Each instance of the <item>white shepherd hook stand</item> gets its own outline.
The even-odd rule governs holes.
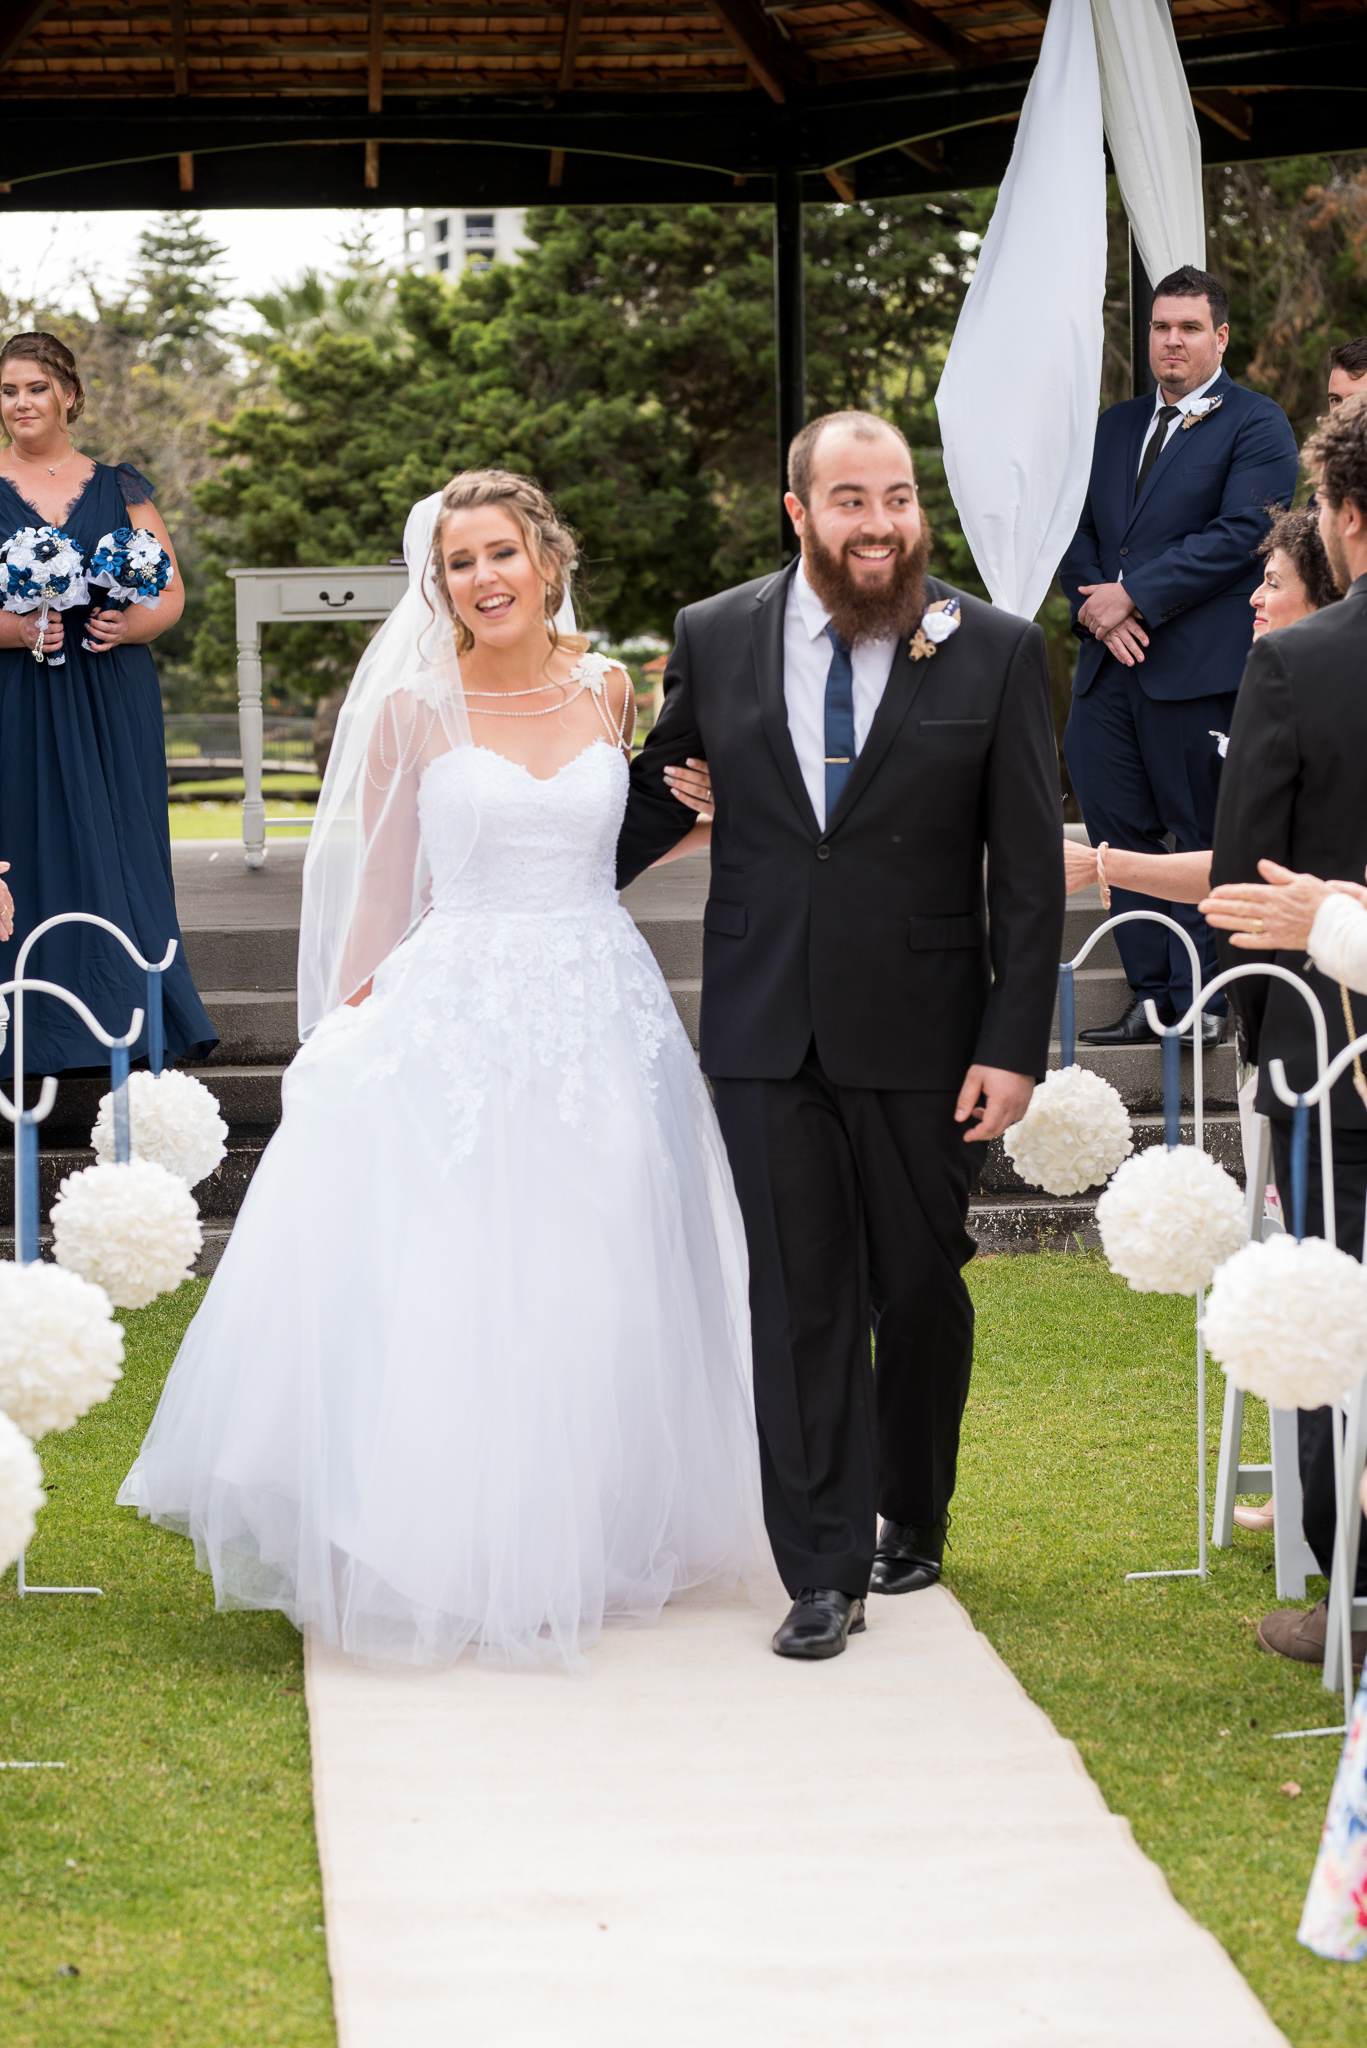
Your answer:
[[[1335,1544],[1329,1597],[1323,1679],[1325,1690],[1335,1691],[1342,1686],[1345,1719],[1342,1728],[1294,1731],[1301,1735],[1345,1734],[1351,1723],[1354,1690],[1351,1640],[1354,1620],[1367,1616],[1367,1604],[1355,1596],[1361,1520],[1353,1494],[1367,1455],[1367,1375],[1354,1392],[1332,1408],[1336,1494]],[[1312,1087],[1300,1094],[1288,1086],[1282,1061],[1272,1060],[1267,1071],[1278,1100],[1294,1109],[1291,1163],[1295,1236],[1302,1237],[1307,1158],[1309,1105],[1319,1105],[1322,1161],[1329,1160],[1325,1239],[1333,1244],[1331,1090],[1356,1057],[1367,1051],[1367,1035],[1350,1043],[1328,1064],[1321,1041],[1317,1039],[1317,1079]]]
[[[76,1013],[95,1038],[109,1050],[113,1103],[116,1164],[127,1164],[130,1157],[128,1086],[131,1046],[136,1042],[147,1017],[149,1066],[158,1075],[164,1064],[162,976],[174,959],[178,942],[172,939],[160,964],[146,961],[124,932],[109,921],[88,912],[70,912],[51,917],[29,933],[20,948],[13,981],[0,985],[0,997],[14,995],[13,1100],[0,1089],[0,1112],[15,1128],[14,1220],[16,1264],[31,1264],[39,1258],[39,1187],[38,1126],[49,1114],[57,1097],[57,1078],[45,1076],[36,1107],[24,1108],[25,994],[43,994],[60,1000]],[[59,985],[25,975],[31,947],[49,931],[71,923],[87,923],[111,934],[147,976],[148,1010],[134,1009],[128,1031],[121,1038],[109,1035],[77,996]],[[35,1586],[26,1582],[26,1554],[21,1550],[17,1563],[17,1589],[20,1599],[36,1594],[78,1594],[102,1597],[102,1589],[94,1586]]]
[[[1074,974],[1103,936],[1132,921],[1158,922],[1181,940],[1188,954],[1193,992],[1201,991],[1185,1019],[1166,1027],[1160,1022],[1152,1001],[1146,1003],[1146,1015],[1152,1030],[1162,1039],[1165,1140],[1169,1151],[1179,1146],[1181,1121],[1180,1056],[1182,1032],[1190,1027],[1210,991],[1202,991],[1200,959],[1190,934],[1177,920],[1156,911],[1132,911],[1114,915],[1094,930],[1074,958],[1059,968],[1061,1067],[1075,1063],[1075,1007]],[[1198,1562],[1196,1567],[1126,1573],[1126,1582],[1193,1575],[1202,1581],[1207,1579],[1206,1448],[1206,1359],[1201,1324],[1202,1293],[1196,1294],[1197,1414],[1197,1534]],[[1193,1030],[1193,1105],[1195,1146],[1203,1150],[1203,1077],[1201,1031]]]

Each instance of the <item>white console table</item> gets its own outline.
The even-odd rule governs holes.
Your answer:
[[[241,750],[245,788],[242,821],[245,860],[248,867],[262,867],[266,857],[266,824],[262,785],[263,741],[261,630],[264,625],[298,623],[327,616],[374,620],[386,618],[409,587],[406,567],[381,564],[346,567],[298,568],[237,568],[226,571],[236,585],[237,675]]]

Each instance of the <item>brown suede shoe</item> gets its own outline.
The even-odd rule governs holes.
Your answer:
[[[1324,1661],[1328,1619],[1328,1601],[1325,1597],[1309,1610],[1280,1609],[1266,1615],[1258,1625],[1256,1635],[1260,1647],[1268,1652],[1311,1664],[1322,1665]],[[1367,1650],[1367,1632],[1353,1632],[1352,1651],[1355,1669],[1360,1670]]]

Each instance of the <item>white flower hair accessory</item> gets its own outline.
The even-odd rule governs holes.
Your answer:
[[[30,1439],[70,1428],[94,1404],[105,1400],[121,1375],[124,1330],[113,1320],[110,1299],[100,1287],[58,1266],[37,1262],[21,1266],[0,1262],[0,1410]]]
[[[220,1118],[218,1101],[201,1081],[190,1075],[169,1068],[157,1076],[139,1071],[128,1078],[128,1095],[131,1158],[151,1161],[179,1177],[188,1189],[196,1186],[220,1164],[226,1153],[227,1124]],[[99,1161],[113,1164],[115,1157],[112,1092],[100,1099],[97,1119],[91,1134],[91,1143]]]
[[[186,1278],[203,1242],[196,1204],[181,1178],[147,1159],[133,1159],[127,1165],[98,1164],[64,1178],[51,1215],[55,1256],[58,1264],[103,1288],[113,1301],[128,1308],[142,1308],[162,1293],[172,1291]]]
[[[1003,1147],[1022,1179],[1053,1195],[1071,1195],[1106,1182],[1133,1150],[1132,1122],[1116,1088],[1094,1072],[1075,1064],[1051,1071],[1036,1089],[1023,1119],[1004,1132]]]
[[[1317,1238],[1295,1239],[1281,1233],[1263,1242],[1249,1242],[1222,1266],[1215,1276],[1203,1316],[1205,1340],[1232,1383],[1279,1409],[1328,1406],[1357,1386],[1367,1366],[1367,1274],[1355,1259]]]
[[[933,602],[924,612],[919,626],[909,645],[910,658],[914,660],[929,658],[935,653],[936,648],[956,632],[961,622],[961,605],[956,597]]]
[[[1214,1273],[1246,1243],[1245,1199],[1235,1180],[1206,1153],[1191,1146],[1154,1146],[1126,1160],[1096,1204],[1096,1219],[1108,1263],[1138,1292],[1194,1294],[1210,1285]]]

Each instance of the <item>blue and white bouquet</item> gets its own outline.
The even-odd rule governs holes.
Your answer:
[[[174,579],[174,567],[167,553],[147,529],[122,526],[102,536],[92,557],[87,580],[92,589],[99,587],[109,594],[101,600],[93,600],[102,609],[124,611],[134,604],[156,609],[165,590]],[[87,637],[81,643],[89,651],[100,651]]]
[[[44,654],[42,639],[49,612],[84,605],[89,600],[84,558],[79,545],[58,526],[22,527],[0,545],[0,607],[18,615],[40,610],[39,639],[33,651],[36,662],[63,665],[67,657],[60,651],[50,656]]]

